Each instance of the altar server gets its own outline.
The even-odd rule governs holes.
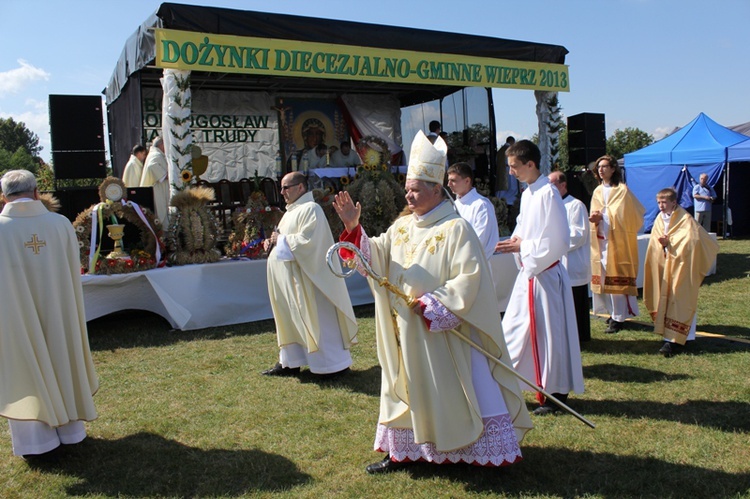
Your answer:
[[[561,401],[566,402],[569,392],[582,393],[584,388],[580,350],[572,291],[567,271],[560,261],[567,253],[569,246],[569,232],[566,211],[559,192],[538,169],[541,155],[537,146],[529,140],[520,140],[506,150],[511,174],[529,186],[521,195],[520,212],[511,238],[498,242],[497,249],[502,252],[514,254],[519,270],[502,324],[513,365],[520,374],[531,380]],[[559,412],[558,406],[538,393],[537,398],[541,405],[533,411],[536,416]]]
[[[654,332],[661,335],[664,341],[659,352],[669,358],[688,342],[694,340],[696,331],[696,312],[700,285],[712,266],[719,249],[718,245],[695,219],[691,217],[677,202],[677,192],[672,188],[666,188],[658,192],[656,197],[660,212],[654,221],[645,261],[643,297],[645,305],[654,321]]]
[[[328,377],[337,376],[348,371],[352,363],[349,347],[356,343],[357,324],[345,282],[333,274],[326,265],[326,252],[334,244],[330,228],[322,208],[314,201],[312,193],[308,192],[305,176],[299,172],[293,172],[284,176],[281,183],[281,193],[288,205],[277,230],[264,243],[264,248],[271,251],[267,263],[268,291],[275,321],[280,355],[277,364],[261,374],[272,376],[284,376],[298,374],[301,366],[309,366],[311,373]]]
[[[93,396],[99,386],[89,348],[80,273],[79,246],[72,225],[65,217],[47,210],[39,199],[36,181],[32,173],[22,169],[5,172],[0,182],[5,205],[0,215],[0,269],[3,283],[0,290],[0,416],[8,418],[14,454],[34,459],[50,455],[59,445],[79,443],[87,436],[84,421],[97,419]]]

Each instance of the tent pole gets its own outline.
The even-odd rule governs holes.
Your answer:
[[[727,239],[729,234],[728,217],[729,205],[728,201],[729,197],[729,181],[730,167],[728,162],[725,162],[725,174],[724,205],[724,221],[723,226],[724,234],[722,234],[723,239]]]

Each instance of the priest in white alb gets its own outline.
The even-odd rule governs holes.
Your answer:
[[[264,248],[270,251],[267,263],[268,291],[275,321],[280,354],[278,363],[261,374],[272,376],[284,376],[298,374],[302,366],[308,366],[313,374],[324,377],[334,377],[346,373],[353,364],[349,348],[356,343],[357,324],[345,282],[333,274],[326,264],[326,252],[334,244],[330,228],[322,208],[314,201],[312,193],[307,191],[306,177],[301,172],[291,172],[281,179],[281,193],[287,205],[277,230],[264,243]]]
[[[509,358],[502,333],[493,284],[482,246],[472,226],[457,214],[443,194],[447,145],[438,137],[434,146],[420,130],[412,143],[406,183],[406,200],[411,214],[397,219],[384,234],[370,238],[359,224],[361,205],[353,203],[347,191],[337,194],[334,206],[345,226],[341,239],[356,244],[377,273],[417,300],[413,307],[384,288],[370,283],[375,298],[377,351],[382,370],[380,408],[374,449],[387,454],[383,460],[367,466],[367,473],[383,473],[397,470],[417,460],[440,464],[461,462],[484,466],[501,466],[514,463],[521,459],[520,441],[532,426],[518,382],[506,369],[494,363],[448,330],[456,329],[460,335],[473,340],[508,365]],[[343,250],[344,258],[353,256]]]
[[[3,278],[0,294],[0,415],[8,419],[14,454],[31,459],[50,455],[62,444],[76,444],[86,437],[85,422],[98,418],[92,397],[99,387],[89,347],[81,281],[78,241],[71,223],[61,215],[48,211],[39,199],[36,181],[32,173],[24,170],[13,170],[5,173],[0,181],[5,205],[0,215],[0,271]]]
[[[166,228],[168,216],[168,208],[170,196],[168,173],[168,164],[164,149],[164,140],[160,137],[156,137],[149,151],[140,181],[140,187],[153,187],[153,196],[155,213],[162,226]]]
[[[130,157],[124,169],[122,179],[126,187],[139,187],[144,167],[144,162],[149,151],[142,145],[135,145],[132,150]]]
[[[498,242],[497,249],[501,252],[514,254],[519,270],[502,323],[510,355],[514,366],[519,373],[561,401],[566,402],[569,392],[582,393],[584,389],[582,365],[572,289],[567,271],[560,261],[567,253],[569,246],[569,231],[566,211],[559,192],[539,170],[541,155],[537,146],[527,139],[513,143],[506,151],[511,174],[528,185],[522,194],[517,224],[510,239]],[[538,393],[537,398],[541,405],[533,411],[534,415],[545,415],[561,411],[558,406]]]

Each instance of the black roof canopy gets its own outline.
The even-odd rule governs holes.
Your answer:
[[[139,28],[128,40],[105,93],[109,104],[116,100],[131,74],[140,71],[141,83],[146,86],[158,86],[162,71],[152,66],[155,57],[154,28],[161,28],[204,33],[314,42],[461,55],[544,63],[563,64],[568,50],[562,46],[438,31],[250,11],[213,7],[194,6],[164,2]],[[315,91],[340,93],[352,91],[395,94],[404,106],[432,100],[449,94],[462,87],[450,85],[425,85],[401,83],[370,82],[202,72],[194,71],[190,77],[194,88],[217,89],[266,90],[277,92]]]

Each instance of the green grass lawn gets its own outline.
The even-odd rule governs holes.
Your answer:
[[[102,386],[95,398],[100,418],[88,425],[89,439],[64,451],[67,458],[56,464],[31,465],[12,455],[7,423],[0,421],[0,497],[333,497],[684,497],[689,498],[750,497],[750,343],[701,336],[687,352],[667,360],[656,353],[661,341],[646,326],[606,336],[602,320],[592,320],[592,341],[583,348],[585,394],[572,396],[568,404],[598,426],[592,430],[570,415],[533,417],[535,427],[522,443],[523,462],[503,469],[417,464],[404,471],[382,476],[367,476],[364,466],[383,457],[372,449],[377,418],[380,370],[375,355],[373,309],[367,306],[356,308],[360,326],[359,345],[353,349],[353,373],[336,381],[318,381],[305,372],[298,378],[266,378],[258,373],[275,362],[278,354],[272,321],[186,332],[172,331],[164,318],[134,310],[89,322],[89,336]],[[698,330],[750,341],[750,241],[722,241],[717,274],[706,279],[700,293]],[[536,407],[532,393],[528,393],[529,408]]]

